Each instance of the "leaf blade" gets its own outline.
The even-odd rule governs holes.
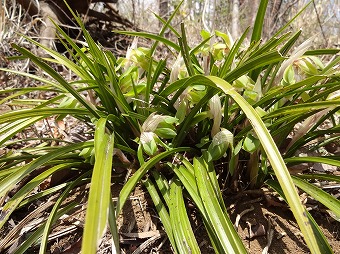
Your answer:
[[[112,162],[114,142],[114,134],[109,134],[105,133],[106,118],[100,118],[97,123],[96,127],[94,144],[96,161],[95,162],[92,176],[86,215],[84,229],[82,244],[82,253],[87,254],[93,254],[97,253],[97,249],[100,240],[104,233],[105,227],[108,221],[109,208],[111,195],[111,180]]]

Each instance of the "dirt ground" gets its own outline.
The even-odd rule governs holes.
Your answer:
[[[225,201],[229,208],[228,212],[232,222],[236,222],[238,216],[242,215],[239,220],[238,232],[249,253],[262,253],[268,244],[269,231],[272,235],[271,242],[268,252],[273,254],[292,253],[309,253],[308,249],[292,214],[284,202],[279,201],[275,195],[266,191],[249,191],[228,197],[225,197]],[[144,253],[173,253],[161,223],[150,198],[143,186],[138,186],[124,207],[122,212],[117,220],[120,236],[120,245],[123,253],[129,254]],[[66,202],[77,199],[81,204],[68,217],[61,219],[52,232],[48,253],[55,254],[76,254],[81,253],[81,238],[85,214],[87,190],[80,187]],[[317,205],[312,201],[306,206],[314,206],[311,213],[321,228],[333,250],[335,254],[340,253],[340,223],[333,220],[321,206]],[[188,208],[195,234],[199,245],[203,254],[214,253],[197,210]],[[98,253],[111,253],[112,247],[111,236],[109,232],[103,238]],[[26,215],[29,211],[22,211],[15,214],[17,220]],[[117,183],[112,188],[114,196],[118,195],[120,187]],[[30,248],[29,253],[38,253],[39,248]],[[35,211],[32,204],[30,210]]]

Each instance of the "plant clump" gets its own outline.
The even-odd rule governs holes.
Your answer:
[[[155,41],[151,48],[139,47],[136,40],[124,57],[118,57],[96,43],[86,30],[80,19],[75,17],[84,34],[86,46],[80,47],[56,24],[56,28],[71,59],[31,39],[25,39],[43,49],[48,57],[38,57],[28,50],[15,44],[14,48],[50,77],[48,78],[3,68],[0,70],[28,76],[45,84],[34,88],[8,89],[0,92],[13,93],[1,100],[1,104],[22,105],[22,108],[3,113],[0,117],[0,146],[5,151],[0,158],[0,194],[1,198],[0,228],[9,223],[12,215],[19,209],[47,196],[54,197],[47,220],[41,223],[16,249],[16,253],[23,253],[39,241],[40,254],[46,251],[49,233],[57,220],[77,206],[77,201],[65,202],[70,193],[79,186],[89,185],[81,253],[95,253],[108,225],[112,235],[113,247],[119,253],[119,233],[116,220],[137,183],[143,183],[153,202],[174,253],[201,253],[190,220],[187,207],[188,201],[197,210],[215,253],[246,253],[246,248],[229,218],[221,185],[235,193],[247,188],[254,189],[265,186],[278,193],[289,206],[298,224],[307,245],[312,253],[332,253],[332,249],[312,216],[301,201],[296,187],[325,206],[337,221],[340,217],[340,202],[330,194],[314,185],[313,180],[340,181],[339,176],[302,170],[292,176],[290,168],[307,162],[340,167],[337,155],[327,151],[327,156],[316,152],[339,140],[339,58],[337,49],[308,50],[309,43],[294,46],[301,32],[284,32],[289,23],[266,41],[261,41],[261,28],[267,1],[261,1],[249,44],[244,42],[249,33],[249,28],[234,42],[228,34],[217,31],[213,33],[202,31],[202,42],[190,48],[184,24],[178,32],[170,25],[174,14],[170,17],[158,35],[141,32],[118,32],[122,34],[151,39]],[[38,146],[11,149],[15,137],[31,125],[53,118],[60,128],[71,117],[86,127],[87,135],[79,138],[63,139],[64,134],[50,138],[38,137],[41,142]],[[54,91],[52,98],[23,101],[20,96],[33,90]],[[34,195],[29,194],[52,176],[58,176],[61,172],[68,172],[61,183],[50,186]],[[158,59],[154,55],[160,42],[177,58],[173,65],[169,65],[166,59]],[[76,76],[76,80],[68,81],[49,65],[56,62]],[[123,183],[118,200],[112,200],[112,190],[119,183]],[[167,28],[178,37],[178,41],[171,41],[163,36]],[[307,147],[317,153],[300,157],[300,151]],[[1,252],[8,247],[12,239],[5,238],[0,245]],[[335,56],[324,62],[322,55]]]

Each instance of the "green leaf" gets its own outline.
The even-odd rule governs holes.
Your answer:
[[[168,206],[170,205],[169,192],[169,184],[166,178],[159,172],[153,169],[152,174],[155,180],[157,186],[161,194],[167,205]]]
[[[153,183],[150,179],[147,179],[143,181],[143,182],[149,193],[152,199],[158,214],[166,232],[168,237],[171,244],[174,249],[175,253],[179,253],[177,249],[177,247],[176,243],[174,239],[172,225],[170,219],[170,217],[165,205],[164,204],[157,191]]]
[[[93,142],[87,141],[88,142],[83,142],[70,145],[59,148],[50,153],[48,153],[34,160],[30,163],[18,169],[10,175],[2,180],[0,183],[0,196],[3,196],[6,192],[15,187],[17,183],[29,174],[41,166],[52,160],[70,152],[74,151],[79,149],[80,150],[87,147],[93,146]]]
[[[167,139],[169,139],[174,138],[177,134],[178,133],[174,130],[170,128],[158,128],[155,130],[155,134],[160,137]]]
[[[109,206],[111,197],[111,182],[112,162],[114,142],[114,134],[108,135],[110,134],[105,133],[106,118],[100,118],[97,123],[94,140],[95,154],[95,162],[91,182],[84,228],[84,231],[82,243],[82,253],[87,254],[93,254],[97,253],[97,249],[101,239],[105,232],[106,225],[108,221]]]
[[[22,208],[26,205],[31,203],[39,199],[39,198],[47,196],[62,190],[63,189],[69,185],[71,183],[63,183],[58,185],[47,189],[36,194],[31,195],[22,201],[17,208],[18,209]]]
[[[316,49],[314,50],[308,50],[303,54],[306,55],[335,55],[340,52],[340,49]]]
[[[303,174],[298,176],[300,177],[298,178],[305,179],[316,179],[329,181],[333,181],[338,182],[340,183],[340,176],[333,175],[327,174]],[[339,161],[338,162],[339,164]]]
[[[290,24],[294,22],[296,19],[297,18],[301,15],[301,13],[305,11],[308,6],[312,3],[312,0],[311,0],[292,18],[282,27],[271,37],[276,37],[281,33],[288,27],[290,27]]]
[[[279,87],[268,91],[253,107],[261,105],[268,106],[269,102],[272,100],[276,101],[286,96],[291,92],[296,95],[296,89],[303,87],[307,88],[313,86],[311,85],[315,85],[318,81],[326,78],[326,76],[314,76],[307,78],[294,84],[289,85],[284,87]]]
[[[250,153],[251,153],[255,152],[258,148],[260,144],[260,143],[259,139],[255,137],[251,134],[249,133],[244,140],[242,148],[246,151]]]
[[[263,148],[267,155],[275,174],[278,179],[289,204],[303,234],[306,242],[312,252],[319,253],[321,247],[317,241],[314,234],[308,217],[306,216],[304,207],[302,205],[288,170],[276,145],[265,125],[252,106],[247,103],[243,97],[235,91],[235,89],[227,82],[217,77],[210,76],[206,77],[199,76],[191,78],[193,82],[195,80],[210,80],[214,83],[205,83],[210,85],[215,86],[230,96],[238,104],[249,120],[260,141]]]
[[[148,161],[143,164],[142,165],[127,182],[123,187],[120,193],[116,209],[116,216],[118,216],[120,212],[128,197],[136,185],[142,178],[155,164],[159,162],[166,157],[172,154],[179,152],[187,151],[191,149],[186,147],[181,147],[179,148],[175,148],[168,151],[163,152],[153,157]]]
[[[340,201],[334,197],[313,184],[311,184],[304,180],[300,179],[296,176],[292,176],[292,178],[296,186],[300,188],[312,197],[324,205],[332,211],[339,220],[340,218]]]
[[[27,127],[44,118],[44,117],[39,116],[37,117],[33,117],[25,119],[20,119],[16,121],[12,120],[6,125],[1,127],[0,132],[0,145],[3,145],[6,141],[10,139],[16,134]]]
[[[268,2],[268,0],[261,0],[257,13],[256,19],[255,20],[252,34],[251,38],[251,42],[258,41],[261,39],[263,24]]]
[[[231,82],[235,80],[245,74],[249,73],[250,71],[270,64],[279,62],[285,59],[279,52],[273,51],[275,52],[267,52],[260,55],[256,57],[250,59],[244,63],[238,66],[234,69],[225,75],[223,79],[224,79],[228,82]]]
[[[65,199],[69,194],[69,192],[75,188],[83,179],[89,175],[90,171],[89,171],[85,173],[84,173],[70,184],[59,197],[57,201],[55,203],[46,222],[43,233],[41,239],[39,254],[43,254],[46,253],[47,243],[48,245],[48,239],[49,233],[52,227],[52,223],[56,221],[56,217],[58,213],[58,210],[60,206]]]
[[[187,39],[184,26],[184,23],[181,23],[181,37],[178,38],[180,46],[181,53],[185,64],[189,75],[190,76],[194,75],[194,69],[189,52],[190,50],[189,46],[188,45]]]
[[[338,98],[337,100],[321,101],[299,104],[288,106],[282,107],[275,110],[264,116],[264,120],[283,115],[289,114],[291,118],[294,114],[299,115],[306,112],[309,113],[309,112],[318,111],[325,108],[333,109],[337,106],[340,106],[340,101]]]
[[[317,157],[308,156],[304,157],[296,157],[284,158],[285,162],[290,163],[295,163],[293,164],[305,162],[320,163],[331,165],[335,166],[340,167],[340,161],[335,159],[323,157]]]
[[[194,158],[194,167],[197,184],[198,191],[200,196],[209,221],[217,235],[218,239],[221,243],[224,253],[246,253],[246,250],[241,240],[229,218],[224,212],[218,201],[216,194],[211,182],[210,182],[206,167],[204,165],[203,159]]]
[[[305,213],[309,220],[311,224],[310,224],[312,228],[312,233],[315,237],[319,247],[320,248],[318,252],[314,252],[317,253],[323,253],[332,254],[333,252],[325,236],[322,232],[319,226],[315,221],[308,211],[305,208]],[[286,196],[283,192],[281,187],[278,182],[271,179],[268,179],[265,183],[271,187],[273,189],[287,202]]]
[[[18,50],[18,51],[32,60],[36,65],[47,73],[53,78],[67,89],[84,107],[88,109],[88,110],[94,117],[98,118],[100,117],[96,111],[95,112],[94,106],[85,100],[80,93],[77,92],[64,78],[51,67],[27,50],[16,45],[13,45],[14,48]]]
[[[109,215],[108,220],[112,237],[113,242],[112,247],[112,253],[120,254],[120,248],[119,243],[120,238],[116,221],[115,208],[112,199],[110,199],[109,210]]]
[[[173,48],[174,49],[179,52],[180,51],[180,47],[176,44],[173,42],[158,35],[142,32],[136,32],[124,31],[114,30],[113,32],[115,33],[122,34],[126,35],[135,36],[146,38],[161,42],[168,46]]]
[[[229,130],[223,129],[220,131],[214,136],[212,141],[208,148],[207,153],[210,161],[218,160],[224,156],[226,152],[229,147],[232,148],[233,146],[233,135]]]
[[[51,108],[39,108],[35,109],[28,109],[18,110],[7,112],[1,115],[0,118],[0,124],[8,122],[14,123],[12,122],[16,120],[23,119],[33,117],[42,116],[46,117],[48,116],[62,114],[83,115],[87,115],[90,113],[86,110],[82,109],[71,109]]]
[[[36,187],[40,185],[40,183],[47,179],[49,176],[58,171],[64,169],[79,165],[79,163],[63,163],[65,164],[60,164],[50,168],[45,171],[32,179],[32,180],[27,183],[6,203],[2,209],[1,214],[5,215],[0,222],[0,228],[2,227],[9,217],[14,211],[18,206],[23,199]],[[10,178],[13,174],[5,179],[2,181],[6,181],[6,179]]]
[[[292,65],[288,66],[284,72],[283,78],[282,82],[284,86],[286,85],[290,85],[295,83],[295,75],[294,70]]]
[[[180,37],[179,32],[178,34],[172,26],[170,26],[170,23],[179,11],[179,10],[182,5],[184,1],[185,0],[182,0],[177,4],[175,9],[172,13],[168,19],[164,24],[164,25],[159,33],[159,36],[163,36],[167,28],[171,28],[169,29],[174,32],[174,34],[178,37]],[[154,55],[153,54],[158,44],[158,41],[156,40],[152,47],[150,51],[150,55]],[[163,20],[161,19],[160,19],[161,21]]]
[[[248,33],[249,29],[249,26],[242,35],[233,45],[223,64],[220,68],[218,74],[219,77],[225,77],[229,70],[230,70],[233,63],[233,60],[235,60],[235,58],[240,49],[242,43],[245,39]],[[235,79],[237,79],[236,77]]]
[[[18,71],[10,69],[2,68],[0,68],[0,71],[8,72],[22,76],[24,76],[41,82],[45,84],[46,84],[46,86],[34,87],[16,88],[3,90],[1,91],[0,89],[0,94],[3,92],[14,92],[19,91],[19,92],[23,90],[27,92],[32,91],[37,91],[35,90],[44,91],[64,92],[68,91],[62,86],[56,82],[54,82],[48,79],[35,75],[25,72]],[[0,101],[0,105],[1,104],[7,99],[5,97],[4,99]]]
[[[185,187],[189,194],[191,198],[194,202],[200,212],[205,226],[212,244],[217,254],[218,253],[223,253],[223,244],[217,236],[212,224],[208,218],[208,214],[207,214],[203,205],[202,199],[200,198],[194,174],[194,169],[192,165],[185,159],[181,160],[185,166],[172,167],[177,176]]]
[[[23,254],[27,253],[27,249],[30,247],[39,240],[39,238],[42,234],[46,225],[46,222],[44,223],[28,237],[28,239],[23,242],[13,253],[14,254]],[[77,204],[76,202],[71,202],[57,212],[53,219],[52,224],[56,222],[60,217],[70,212]]]
[[[153,156],[157,151],[156,137],[155,133],[151,132],[142,132],[140,137],[140,141],[143,149],[146,154],[150,156]]]
[[[178,178],[175,178],[170,186],[170,204],[169,208],[170,218],[171,223],[173,226],[173,233],[174,237],[179,253],[183,254],[188,253],[188,254],[195,253],[201,253],[199,248],[193,231],[191,227],[187,212],[186,210],[182,193],[182,186]]]

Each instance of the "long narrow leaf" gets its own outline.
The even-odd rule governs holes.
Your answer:
[[[246,253],[246,250],[241,240],[229,218],[224,212],[218,201],[217,197],[208,176],[207,169],[204,165],[203,158],[194,158],[194,164],[195,175],[197,182],[197,187],[201,198],[203,203],[204,208],[207,214],[209,220],[216,233],[225,253]]]
[[[152,199],[158,214],[166,232],[170,242],[175,252],[175,253],[179,253],[177,249],[176,243],[174,239],[173,232],[173,226],[177,226],[171,224],[170,217],[165,205],[164,204],[157,191],[153,183],[150,179],[147,179],[143,182],[149,193]]]
[[[320,248],[320,250],[318,253],[332,254],[333,252],[326,238],[322,232],[319,226],[315,221],[308,211],[305,208],[305,212],[308,218],[311,223],[312,231],[313,229],[313,234],[316,238],[317,241]],[[281,188],[278,182],[271,179],[269,179],[265,182],[273,189],[287,202],[287,201],[286,197]]]
[[[197,185],[194,174],[194,169],[190,162],[183,158],[183,162],[185,166],[173,167],[173,169],[177,176],[185,187],[189,194],[192,200],[193,200],[201,214],[202,218],[212,244],[217,254],[218,253],[223,253],[223,242],[221,242],[208,218],[208,215],[204,208],[203,203],[198,191]]]
[[[119,254],[120,254],[120,244],[119,246],[120,241],[119,240],[120,238],[116,221],[115,208],[115,207],[111,198],[110,200],[109,209],[109,215],[108,220],[112,237],[113,243],[112,249],[112,253]]]
[[[299,175],[299,178],[304,179],[316,179],[330,181],[334,181],[340,183],[340,176],[327,174],[302,174],[304,175]]]
[[[254,69],[268,65],[274,63],[282,61],[285,58],[281,56],[279,52],[271,52],[265,53],[257,57],[253,58],[241,65],[236,68],[225,75],[224,78],[227,82],[231,82]]]
[[[304,180],[300,179],[296,176],[292,176],[292,178],[295,184],[304,191],[312,197],[324,205],[332,211],[336,216],[336,217],[340,219],[340,201],[334,197],[313,184],[311,184]]]
[[[258,10],[255,22],[254,21],[253,33],[252,31],[251,42],[258,41],[261,39],[263,24],[268,2],[268,0],[261,0]]]
[[[48,116],[62,114],[72,114],[83,115],[87,115],[89,112],[83,109],[79,109],[55,108],[40,108],[36,109],[27,109],[12,111],[5,113],[0,116],[0,124],[2,123],[11,122],[16,120],[28,118],[30,117],[43,116],[47,117]]]
[[[143,32],[138,32],[120,31],[116,30],[112,32],[114,32],[120,34],[135,36],[146,38],[161,42],[168,46],[172,47],[174,49],[179,52],[180,51],[180,47],[176,44],[173,42],[158,35],[151,34]]]
[[[48,235],[52,227],[52,225],[54,221],[60,206],[65,199],[68,195],[71,190],[80,183],[83,179],[89,175],[89,171],[80,176],[69,185],[60,196],[54,205],[46,222],[44,230],[41,238],[41,242],[39,252],[39,254],[42,254],[46,253],[47,246],[48,242]]]
[[[1,228],[9,217],[14,211],[18,206],[23,199],[36,187],[40,185],[40,183],[54,173],[55,173],[60,170],[72,167],[73,166],[79,165],[79,163],[64,163],[66,164],[61,164],[50,168],[37,176],[30,181],[21,188],[5,205],[2,210],[2,211],[5,215],[3,219],[1,220],[0,224],[0,228]]]
[[[307,156],[305,157],[295,157],[285,158],[285,162],[290,163],[300,163],[304,162],[321,163],[335,166],[340,167],[340,161],[335,159],[323,157],[315,157]]]
[[[254,108],[250,106],[248,102],[227,82],[217,77],[209,76],[205,78],[201,77],[191,78],[194,83],[194,79],[207,79],[206,83],[217,87],[224,92],[232,97],[246,115],[254,129],[264,149],[285,194],[288,202],[303,234],[306,242],[313,254],[314,253],[319,253],[321,248],[318,243],[311,227],[309,218],[306,215],[305,210],[302,205],[288,170],[278,149],[274,141],[260,117],[256,112]],[[210,79],[213,83],[208,82]]]
[[[163,152],[155,156],[148,161],[143,164],[134,174],[123,187],[120,193],[116,209],[116,216],[119,214],[127,199],[133,189],[136,185],[142,178],[155,164],[159,162],[164,158],[172,154],[179,152],[187,151],[191,149],[190,148],[182,147],[178,148],[175,148],[168,151]]]
[[[169,25],[178,12],[184,1],[185,0],[182,0],[182,1],[178,3],[175,9],[167,20],[159,33],[159,36],[163,36],[167,28],[168,28],[175,33],[179,38],[179,35],[172,26]],[[155,40],[155,41],[150,51],[150,56],[152,56],[153,55],[155,50],[157,46],[159,41]],[[161,19],[160,19],[161,21],[163,20]],[[157,15],[156,16],[157,18]]]
[[[17,182],[18,182],[28,175],[28,174],[32,172],[41,166],[52,160],[61,156],[68,153],[69,152],[82,149],[93,146],[93,142],[89,141],[87,142],[79,143],[67,146],[62,147],[57,149],[52,152],[42,156],[33,161],[27,165],[20,168],[12,174],[5,178],[0,182],[0,196],[4,195],[7,191],[13,188]],[[3,210],[2,213],[6,213],[6,210]],[[1,224],[2,220],[0,220]]]
[[[11,122],[7,125],[2,127],[2,128],[0,131],[0,145],[3,145],[7,140],[11,139],[14,135],[22,130],[27,127],[44,118],[45,117],[37,116],[39,117],[34,117]]]
[[[182,193],[182,186],[178,178],[175,178],[173,182],[171,183],[170,188],[170,196],[171,204],[169,207],[170,219],[173,226],[173,233],[179,253],[183,254],[188,253],[188,254],[195,253],[201,253],[189,221],[187,212],[185,206]]]
[[[108,135],[110,134],[105,133],[106,119],[102,118],[98,120],[96,127],[94,144],[95,150],[95,163],[92,176],[85,222],[82,244],[82,253],[87,254],[93,254],[97,253],[97,249],[101,238],[103,236],[106,225],[108,221],[109,206],[111,197],[111,180],[112,162],[114,142],[114,134]]]
[[[46,223],[43,223],[41,226],[30,235],[28,239],[19,246],[13,253],[14,254],[21,254],[28,253],[27,250],[30,247],[39,240],[39,238],[42,234],[44,230]],[[76,204],[77,203],[73,202],[64,207],[58,211],[54,217],[54,219],[51,223],[55,223],[59,218],[65,214],[66,214],[76,206]]]
[[[159,190],[167,205],[168,206],[170,205],[169,192],[169,185],[167,179],[159,172],[154,170],[153,169],[152,174],[155,180],[157,186]]]
[[[96,111],[95,112],[94,106],[85,100],[80,93],[79,93],[71,86],[69,84],[64,78],[51,67],[42,61],[37,57],[33,54],[27,50],[16,45],[13,45],[14,48],[18,50],[18,51],[32,60],[38,67],[42,69],[63,86],[81,103],[84,107],[88,109],[90,113],[97,118],[99,118],[100,117]]]

